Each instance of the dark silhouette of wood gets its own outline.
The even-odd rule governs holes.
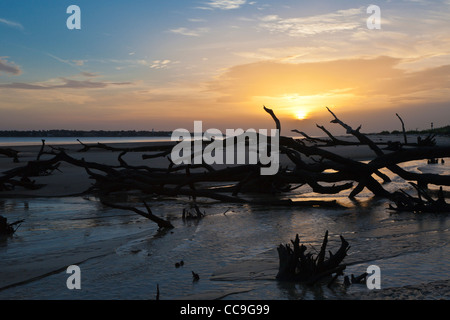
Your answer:
[[[396,205],[389,204],[389,209],[399,212],[429,213],[450,213],[450,204],[446,202],[442,187],[439,188],[437,199],[433,199],[425,189],[414,183],[409,183],[414,187],[417,192],[417,197],[412,196],[402,190],[396,193],[392,199]]]
[[[11,148],[0,148],[0,155],[3,155],[10,158],[13,158],[13,162],[16,163],[20,162],[19,161],[18,157],[19,155],[19,151],[17,151]]]
[[[199,274],[198,274],[193,271],[191,271],[192,273],[193,278],[193,282],[198,282],[200,278]]]
[[[398,114],[397,112],[396,115],[399,119],[401,122],[402,126],[402,130],[404,138],[404,144],[406,145],[408,144],[407,139],[407,138],[404,122],[402,118],[398,115]]]
[[[104,144],[87,145],[79,141],[83,148],[79,151],[88,152],[94,148],[118,153],[118,165],[109,165],[72,158],[64,149],[46,146],[44,139],[36,159],[22,166],[4,172],[0,179],[0,190],[11,190],[15,188],[35,189],[45,187],[34,182],[31,178],[51,174],[63,162],[83,168],[95,182],[86,192],[104,196],[114,192],[139,191],[144,194],[175,197],[183,196],[195,199],[203,197],[223,202],[236,203],[244,203],[253,205],[342,207],[335,201],[320,201],[280,199],[277,195],[284,195],[301,186],[308,185],[313,192],[321,194],[336,194],[347,190],[350,198],[355,197],[366,188],[376,196],[392,199],[397,198],[398,194],[387,191],[383,185],[391,180],[380,170],[387,169],[407,181],[416,183],[421,188],[425,190],[427,185],[450,186],[450,176],[409,172],[397,165],[401,163],[414,160],[450,157],[450,147],[430,145],[434,140],[433,135],[423,144],[410,144],[392,152],[388,152],[380,148],[380,143],[375,143],[366,135],[361,132],[361,125],[356,130],[336,116],[331,109],[327,108],[333,118],[331,122],[339,125],[356,138],[357,142],[347,142],[337,139],[323,127],[319,126],[328,136],[330,140],[312,138],[303,133],[305,137],[315,143],[308,145],[299,139],[279,136],[280,153],[285,154],[292,164],[280,169],[274,176],[260,176],[261,163],[216,169],[205,163],[193,165],[175,165],[168,156],[168,168],[156,168],[145,165],[133,165],[124,159],[125,155],[131,152],[154,152],[147,158],[167,157],[176,143],[128,148],[111,147]],[[373,159],[366,163],[342,156],[316,144],[316,141],[327,145],[350,144],[367,145],[374,153]],[[281,130],[281,123],[272,109],[264,107],[264,111],[271,116],[277,129]],[[273,194],[273,197],[247,198],[247,193],[256,193]],[[149,212],[138,211],[141,215],[154,218]],[[234,145],[238,141],[235,136],[224,140],[233,139]],[[384,182],[378,182],[375,176],[380,177]],[[218,186],[217,184],[226,184],[230,186]],[[43,160],[42,155],[50,156]],[[209,141],[202,144],[207,147]]]
[[[102,204],[106,205],[106,206],[118,209],[132,211],[144,217],[149,219],[154,222],[157,223],[158,227],[162,229],[170,229],[174,228],[172,224],[168,221],[154,215],[151,210],[147,203],[145,201],[143,202],[146,208],[147,212],[145,212],[139,209],[133,207],[125,206],[109,202],[105,200],[101,200]]]
[[[328,242],[328,231],[326,231],[319,254],[315,258],[314,253],[306,252],[307,248],[304,244],[300,244],[299,236],[297,233],[295,240],[291,240],[291,244],[281,245],[277,248],[279,257],[279,270],[276,278],[281,281],[289,281],[298,282],[311,285],[324,278],[333,275],[331,274],[341,275],[346,266],[341,264],[347,254],[350,247],[348,242],[340,235],[341,245],[336,254],[329,253],[329,258],[325,259],[325,255]]]
[[[0,215],[0,236],[10,236],[14,234],[18,228],[25,220],[22,220],[16,221],[12,223],[8,223],[6,218]]]
[[[197,204],[194,203],[193,208],[188,209],[184,208],[183,207],[182,216],[182,220],[197,220],[201,219],[206,216],[206,213],[205,212],[201,212]]]

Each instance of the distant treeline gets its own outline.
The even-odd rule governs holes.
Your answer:
[[[29,131],[7,130],[0,131],[0,137],[152,137],[171,136],[172,132],[170,131],[145,131],[127,130],[115,131],[93,130],[89,131],[75,130],[33,130]]]
[[[408,134],[437,134],[450,135],[450,125],[448,126],[438,128],[423,130],[411,130],[405,132]],[[403,132],[399,130],[395,130],[390,132],[388,131],[383,131],[379,133],[381,134],[402,134]]]

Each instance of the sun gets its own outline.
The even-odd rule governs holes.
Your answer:
[[[303,120],[307,118],[308,114],[308,112],[304,110],[299,110],[295,112],[295,118],[298,120]]]

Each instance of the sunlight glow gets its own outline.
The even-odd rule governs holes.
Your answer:
[[[340,92],[332,91],[314,95],[286,94],[275,96],[254,96],[253,99],[257,104],[275,107],[277,108],[279,114],[297,120],[305,120],[315,116],[315,114],[326,106],[343,105],[347,105],[356,98],[355,96],[345,91]]]
[[[299,120],[303,120],[307,118],[308,114],[308,112],[304,110],[300,110],[295,113],[295,118]]]

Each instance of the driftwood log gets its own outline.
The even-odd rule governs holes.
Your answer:
[[[416,189],[418,196],[414,197],[410,195],[402,190],[396,193],[392,199],[396,205],[389,204],[389,209],[399,212],[404,211],[404,212],[425,213],[450,213],[450,204],[446,202],[444,194],[442,187],[439,189],[437,198],[436,200],[431,197],[427,191],[416,184],[412,183],[410,184]]]
[[[10,236],[14,234],[19,226],[21,226],[19,225],[25,221],[23,220],[16,221],[12,223],[8,223],[6,218],[2,216],[0,216],[0,236]]]
[[[146,208],[147,212],[145,212],[139,209],[132,207],[117,204],[109,202],[102,200],[102,204],[113,208],[132,211],[156,223],[160,229],[170,229],[174,228],[172,224],[168,221],[161,218],[153,214],[150,208],[146,202],[144,200],[143,202]]]
[[[349,198],[353,198],[366,188],[376,196],[392,199],[398,198],[398,193],[387,191],[383,185],[390,182],[389,177],[380,171],[386,169],[408,182],[413,182],[425,190],[430,183],[439,186],[450,186],[450,176],[410,172],[400,167],[400,163],[415,160],[450,157],[450,146],[432,146],[432,137],[425,139],[428,143],[402,144],[398,150],[388,153],[361,131],[361,125],[356,130],[338,118],[336,114],[328,109],[333,118],[331,122],[344,128],[346,132],[356,138],[358,144],[368,146],[375,154],[370,162],[362,162],[334,153],[318,144],[325,142],[308,137],[306,140],[280,136],[280,153],[286,155],[291,162],[289,166],[279,168],[278,173],[272,176],[264,176],[260,175],[261,163],[215,169],[205,163],[193,165],[175,165],[168,156],[175,144],[165,144],[132,148],[111,147],[104,144],[87,145],[79,141],[82,146],[81,152],[87,152],[95,148],[119,153],[117,165],[109,165],[77,159],[71,156],[62,148],[46,148],[44,139],[36,160],[3,173],[0,177],[0,191],[18,188],[38,189],[45,186],[34,182],[31,178],[51,174],[63,162],[83,168],[95,182],[86,192],[103,196],[116,192],[139,191],[144,194],[171,197],[189,197],[194,199],[202,197],[228,203],[244,203],[252,205],[342,207],[334,200],[290,200],[289,193],[301,186],[309,186],[312,191],[321,194],[336,194],[347,190]],[[124,156],[131,152],[153,152],[142,157],[150,161],[158,157],[167,157],[169,164],[167,168],[153,167],[146,165],[137,166],[126,162]],[[325,128],[318,125],[330,139],[326,141],[326,146],[333,145],[348,144],[336,138]],[[271,116],[277,129],[281,130],[281,123],[272,109],[264,107],[265,111]],[[247,197],[247,193],[265,193],[275,195],[271,197]],[[210,142],[204,141],[202,146],[206,147]],[[40,158],[44,155],[51,156],[44,160]],[[236,137],[232,137],[232,142],[236,144]],[[382,183],[374,177],[381,177]]]
[[[13,162],[16,163],[20,162],[19,161],[18,157],[19,153],[19,151],[9,148],[0,148],[0,155],[3,155],[10,158],[13,158]]]
[[[326,231],[320,251],[317,256],[307,251],[307,247],[301,243],[297,233],[295,240],[291,240],[292,248],[290,244],[281,245],[277,248],[279,257],[279,270],[276,278],[281,281],[290,281],[308,284],[313,284],[320,280],[333,274],[341,275],[346,267],[342,262],[346,256],[350,247],[348,242],[340,235],[341,245],[336,254],[329,253],[329,258],[326,260],[326,250],[328,242],[328,231]]]

